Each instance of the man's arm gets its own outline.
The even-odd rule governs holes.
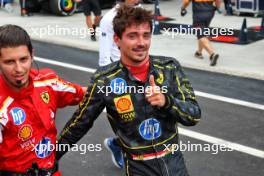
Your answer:
[[[88,87],[88,88],[84,98],[80,104],[79,103],[79,107],[74,113],[72,118],[68,121],[61,133],[58,140],[58,144],[68,144],[71,146],[79,141],[89,130],[93,125],[94,122],[103,110],[105,106],[104,103],[103,99],[102,94],[99,93],[98,86],[98,81],[93,81],[93,79]],[[56,156],[57,159],[59,160],[67,151],[57,151]]]
[[[183,3],[181,9],[181,16],[185,16],[187,14],[187,10],[186,9],[188,6],[190,2],[190,0],[183,0]]]
[[[201,111],[196,99],[193,89],[188,79],[184,73],[180,65],[175,60],[176,64],[176,68],[174,72],[174,76],[173,81],[171,84],[173,84],[174,90],[173,90],[165,95],[166,99],[166,101],[165,105],[162,109],[169,113],[169,115],[174,117],[177,118],[178,122],[186,126],[192,126],[199,122],[199,121],[201,117]]]
[[[220,9],[221,5],[221,0],[215,0],[215,5],[217,9]]]
[[[112,19],[108,18],[106,16],[101,20],[100,25],[100,32],[99,41],[100,45],[99,50],[99,66],[105,66],[111,63],[112,63],[111,58],[111,52],[114,44],[115,44],[113,39],[113,35],[114,33],[112,23]],[[107,15],[109,14],[105,14]]]
[[[190,0],[183,0],[182,9],[186,9],[188,6],[190,2]]]
[[[52,89],[56,92],[57,104],[59,108],[61,108],[70,105],[75,105],[79,104],[82,100],[87,89],[85,87],[81,87],[80,85],[69,82],[62,79],[58,76],[57,77],[56,86],[53,86],[57,88]]]

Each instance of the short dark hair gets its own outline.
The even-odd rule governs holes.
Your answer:
[[[113,21],[113,26],[115,34],[120,38],[122,38],[122,34],[125,30],[128,27],[134,24],[138,25],[144,23],[149,23],[151,30],[152,33],[152,25],[153,15],[152,11],[147,10],[141,7],[137,7],[125,5],[121,5],[118,9],[117,13]]]
[[[32,56],[33,51],[33,47],[31,41],[31,40],[27,32],[22,28],[18,26],[9,24],[7,25],[0,26],[0,56],[1,54],[1,49],[10,47],[12,48],[17,47],[22,45],[26,45],[29,51],[31,56]]]

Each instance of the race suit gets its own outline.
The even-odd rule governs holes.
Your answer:
[[[14,92],[7,84],[2,75],[0,75],[0,126],[3,126],[3,140],[0,144],[0,176],[6,176],[8,172],[17,173],[25,174],[28,168],[31,168],[34,161],[37,164],[39,168],[46,169],[54,168],[55,156],[55,151],[51,148],[56,142],[56,137],[57,133],[55,121],[56,113],[57,108],[61,108],[67,105],[76,105],[82,100],[84,93],[81,87],[72,83],[67,82],[58,77],[51,69],[35,70],[32,69],[30,73],[29,84],[27,88],[23,88],[20,92]],[[57,171],[54,171],[56,176],[61,174]]]
[[[113,130],[117,136],[121,147],[124,154],[126,175],[140,176],[184,176],[188,175],[181,152],[179,151],[172,153],[173,149],[172,146],[178,145],[178,135],[177,124],[180,123],[186,126],[193,126],[200,120],[201,112],[190,83],[184,73],[179,63],[173,58],[150,56],[150,67],[148,76],[153,75],[155,79],[155,83],[160,87],[166,98],[166,102],[164,107],[160,108],[152,106],[146,101],[144,91],[146,87],[150,85],[147,81],[144,83],[135,79],[123,65],[120,61],[111,64],[98,70],[91,80],[86,94],[84,99],[70,121],[66,125],[59,138],[59,144],[74,144],[92,127],[95,120],[106,106],[107,116]],[[57,157],[59,158],[66,152],[60,152]]]

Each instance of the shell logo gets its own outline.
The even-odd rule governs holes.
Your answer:
[[[18,137],[23,141],[25,141],[31,138],[32,137],[32,133],[33,131],[31,126],[29,125],[24,125],[19,129],[18,133]]]
[[[125,98],[120,98],[117,102],[117,108],[122,112],[129,110],[131,105],[131,101],[129,99]]]

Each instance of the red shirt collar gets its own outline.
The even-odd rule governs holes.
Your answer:
[[[129,71],[133,77],[140,81],[144,82],[146,81],[149,70],[149,68],[150,62],[148,57],[147,59],[145,59],[144,63],[139,66],[134,66],[123,63],[124,65]]]

